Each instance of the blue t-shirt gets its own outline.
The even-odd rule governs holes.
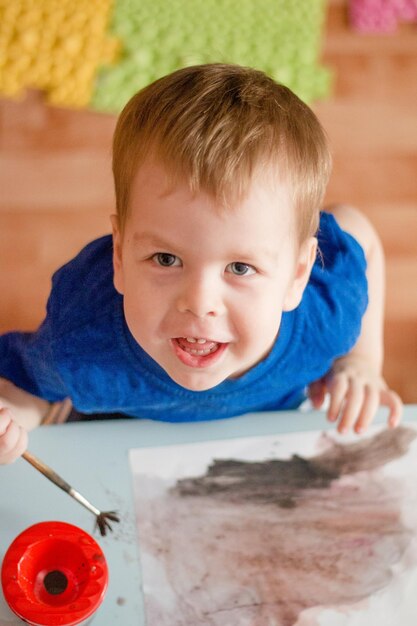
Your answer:
[[[0,337],[0,375],[28,392],[51,401],[57,401],[69,397],[77,410],[84,413],[121,413],[130,416],[175,422],[220,419],[250,412],[296,408],[305,399],[305,386],[327,373],[335,358],[345,354],[353,347],[360,333],[361,321],[367,305],[366,261],[362,249],[355,239],[340,229],[333,216],[322,212],[318,236],[320,249],[300,305],[293,311],[283,313],[279,334],[271,351],[265,359],[237,379],[228,379],[207,391],[190,391],[178,385],[166,373],[138,344],[130,333],[124,318],[123,299],[113,286],[112,240],[109,235],[91,242],[71,261],[55,273],[45,320],[37,331],[32,333],[11,332]]]

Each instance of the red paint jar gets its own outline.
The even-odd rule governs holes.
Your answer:
[[[82,624],[96,611],[104,598],[108,583],[108,569],[104,555],[100,547],[92,537],[80,528],[63,522],[54,521],[35,524],[24,531],[12,542],[4,557],[1,574],[1,579],[4,596],[12,611],[32,626],[74,626]]]

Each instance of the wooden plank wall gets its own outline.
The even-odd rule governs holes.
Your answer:
[[[345,1],[333,0],[329,3],[323,50],[323,62],[334,70],[335,80],[331,98],[313,105],[329,135],[334,155],[334,171],[326,200],[354,203],[369,215],[381,236],[387,255],[386,355],[385,375],[406,402],[417,402],[417,28],[403,23],[393,35],[358,35],[348,27]],[[87,111],[72,111],[45,106],[41,94],[30,92],[24,102],[0,101],[0,332],[15,329],[31,330],[43,317],[52,272],[93,238],[109,231],[109,217],[114,205],[110,166],[110,147],[115,117]]]
[[[330,137],[334,156],[334,169],[328,192],[329,201],[346,201],[359,207],[369,216],[380,234],[386,254],[387,278],[385,338],[385,374],[388,381],[402,396],[406,402],[417,402],[417,25],[402,24],[393,35],[358,35],[347,27],[346,3],[338,1],[329,4],[323,60],[335,73],[335,82],[332,97],[314,107]]]

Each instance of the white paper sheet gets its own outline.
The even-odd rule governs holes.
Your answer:
[[[394,432],[375,427],[367,437],[328,435],[312,432],[130,450],[130,460],[134,483],[137,523],[145,599],[147,626],[370,626],[415,626],[417,619],[417,443],[415,427],[408,426]],[[208,470],[216,459],[215,469]]]

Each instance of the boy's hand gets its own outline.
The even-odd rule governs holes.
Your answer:
[[[12,412],[9,408],[0,407],[0,464],[10,463],[22,455],[26,448],[27,447],[28,439],[27,431],[14,420]]]
[[[353,427],[356,433],[363,433],[372,421],[380,405],[388,406],[389,410],[388,424],[391,428],[397,426],[401,418],[403,405],[401,400],[397,393],[388,388],[383,378],[375,372],[371,365],[364,359],[352,355],[348,355],[337,360],[327,375],[309,386],[309,396],[315,409],[321,408],[326,392],[330,395],[330,403],[327,413],[328,420],[334,422],[339,420],[337,431],[343,434]]]

